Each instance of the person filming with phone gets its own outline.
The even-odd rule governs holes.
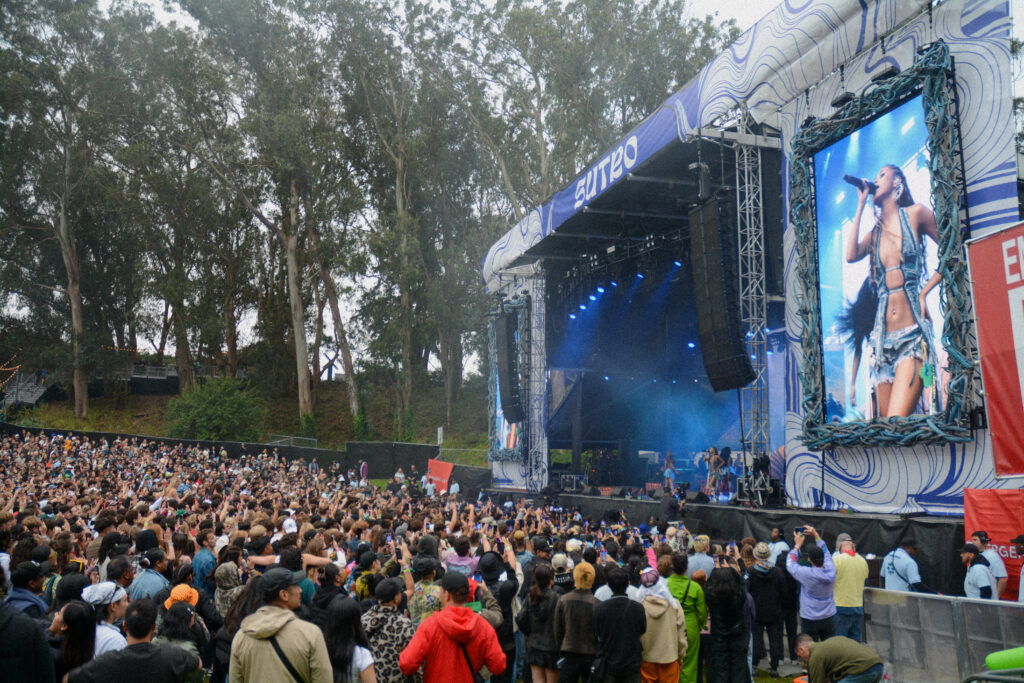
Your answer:
[[[802,631],[818,641],[824,640],[835,634],[834,618],[837,611],[834,598],[834,587],[836,574],[834,563],[825,543],[811,525],[796,528],[794,535],[794,547],[787,555],[786,566],[791,576],[801,584],[799,613],[802,623]],[[801,564],[801,554],[805,557],[809,565]]]

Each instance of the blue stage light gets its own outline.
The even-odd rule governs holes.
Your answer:
[[[757,358],[756,354],[751,354],[751,360],[757,360]]]
[[[644,277],[645,276],[641,273],[637,273],[636,277],[639,279],[643,279]]]
[[[590,302],[591,301],[596,301],[597,297],[594,295],[589,295]]]
[[[677,260],[674,261],[674,266],[677,267],[681,267],[682,265],[681,261]]]
[[[677,380],[672,380],[672,384],[676,384],[677,382]]]
[[[609,376],[605,375],[604,378],[605,381],[609,381]]]
[[[690,349],[694,349],[696,345],[695,344],[694,342],[689,342],[688,341],[687,346]]]
[[[580,304],[579,307],[579,309],[583,311],[587,310],[587,306],[584,304]]]
[[[618,287],[618,283],[615,281],[613,281],[610,283],[612,287]]]
[[[575,313],[571,313],[570,312],[569,317],[571,320],[575,320],[577,317]]]
[[[654,380],[653,378],[653,383],[657,383],[658,380],[655,378]]]
[[[605,293],[605,288],[600,286],[597,288],[597,292],[601,294]]]
[[[747,338],[751,338],[753,337],[753,333],[752,331],[748,331],[746,334]]]

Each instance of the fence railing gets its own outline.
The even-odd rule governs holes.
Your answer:
[[[266,434],[266,443],[273,445],[278,445],[318,448],[318,439],[314,438],[274,434]]]
[[[877,651],[887,665],[890,680],[906,683],[926,683],[957,682],[972,674],[983,670],[985,657],[992,652],[1024,644],[1024,605],[1010,602],[902,592],[868,588],[864,595],[865,625],[865,642]]]

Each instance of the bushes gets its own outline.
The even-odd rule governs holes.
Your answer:
[[[234,379],[213,379],[199,385],[191,391],[172,400],[169,406],[167,420],[169,435],[174,438],[209,440],[247,441],[255,440],[260,436],[264,410],[261,398],[251,389]]]

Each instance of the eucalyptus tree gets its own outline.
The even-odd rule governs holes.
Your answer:
[[[316,257],[309,247],[320,234],[314,222],[323,217],[322,209],[337,193],[346,191],[336,180],[345,170],[334,165],[345,157],[331,152],[343,139],[336,95],[339,87],[325,57],[315,26],[306,21],[295,4],[268,0],[183,0],[182,5],[199,23],[201,32],[230,66],[239,111],[238,128],[244,140],[241,159],[225,154],[225,150],[209,140],[193,150],[223,181],[233,187],[257,221],[277,240],[284,255],[292,345],[294,350],[300,423],[305,433],[313,430],[313,398],[311,387],[309,347],[306,334],[308,288],[304,288],[305,270]],[[266,197],[254,196],[238,180],[233,169],[240,166],[258,168],[268,185]],[[341,329],[341,320],[335,320],[336,331]],[[354,387],[355,376],[346,372]]]
[[[624,131],[655,110],[667,96],[682,86],[739,33],[733,21],[717,23],[713,17],[689,18],[686,0],[569,0],[555,4],[538,0],[499,0],[484,5],[473,0],[452,0],[447,11],[433,10],[435,50],[419,53],[425,69],[451,89],[453,99],[464,107],[501,178],[513,218],[519,218],[573,177],[588,161],[611,145]],[[433,6],[426,0],[416,0],[425,6]]]
[[[111,59],[104,42],[105,20],[94,2],[87,0],[13,0],[0,4],[0,32],[5,37],[0,46],[0,119],[4,130],[0,139],[2,164],[0,216],[6,240],[18,243],[22,281],[49,288],[66,301],[65,317],[72,353],[72,382],[76,417],[85,418],[88,410],[87,383],[98,351],[96,329],[86,329],[89,323],[82,283],[99,284],[100,274],[88,272],[89,260],[83,253],[83,231],[109,223],[107,214],[119,189],[110,165],[111,129],[122,110],[120,96],[111,85],[128,80],[116,59]],[[63,282],[46,281],[52,273],[56,255],[63,271]],[[106,315],[97,309],[92,311],[94,320]],[[96,253],[96,261],[102,262],[106,254]]]

